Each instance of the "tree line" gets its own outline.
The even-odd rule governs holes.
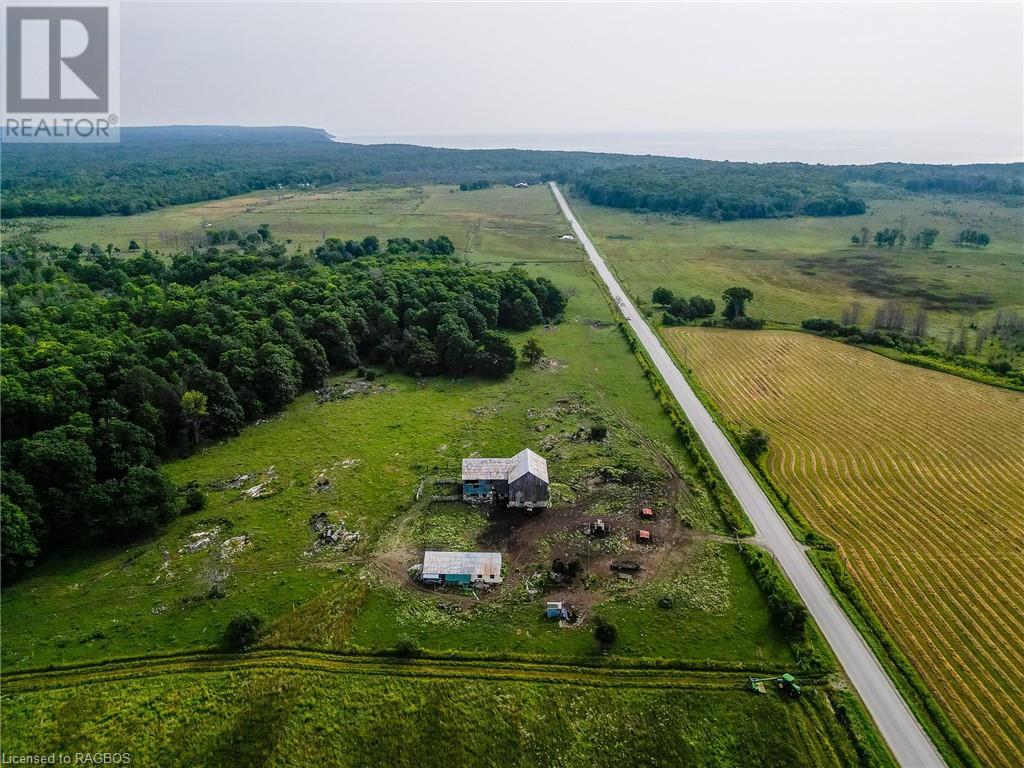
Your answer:
[[[937,165],[894,163],[881,163],[873,165],[837,167],[839,178],[849,181],[868,181],[891,186],[919,193],[945,193],[975,195],[1024,195],[1024,163],[952,165]]]
[[[1018,385],[1024,385],[1024,374],[1013,362],[1024,350],[1024,321],[1015,310],[1000,310],[991,324],[981,324],[961,318],[958,328],[947,328],[944,349],[936,349],[928,342],[929,314],[923,307],[909,308],[892,300],[879,303],[866,324],[861,324],[863,307],[855,302],[843,310],[841,321],[819,317],[808,318],[801,323],[802,329],[853,344],[865,344],[895,349],[918,356],[942,359],[961,367],[983,372],[994,372]],[[986,355],[985,361],[969,358],[970,353],[977,357]],[[969,343],[969,333],[974,330],[973,344]]]
[[[533,279],[520,269],[492,273],[463,262],[446,237],[423,240],[364,238],[358,249],[336,239],[307,254],[291,254],[265,230],[256,244],[243,237],[241,247],[195,249],[163,260],[148,251],[118,258],[99,246],[63,248],[24,237],[3,244],[3,427],[2,562],[5,576],[16,575],[62,540],[109,542],[158,526],[196,499],[180,493],[158,471],[161,459],[189,454],[201,442],[235,435],[244,424],[285,406],[304,390],[319,387],[329,373],[371,364],[422,375],[503,377],[515,369],[517,354],[503,330],[517,331],[560,319],[567,303],[563,292],[544,278]]]
[[[697,295],[688,298],[676,296],[672,290],[665,287],[658,287],[652,293],[652,303],[663,308],[662,324],[668,326],[678,326],[694,320],[713,317],[716,310],[715,300]],[[721,314],[726,326],[738,329],[758,330],[764,326],[764,320],[748,317],[746,313],[747,303],[754,299],[753,291],[745,287],[732,287],[723,291],[722,296],[724,307]],[[702,325],[713,325],[715,321],[706,319]]]
[[[878,248],[901,249],[905,246],[908,240],[907,236],[903,229],[898,227],[887,227],[875,232],[872,239],[870,232],[866,227],[862,227],[859,232],[850,236],[850,243],[856,246],[866,246],[872,243]],[[965,246],[984,247],[991,243],[990,236],[986,233],[973,229],[965,229],[960,231],[952,241],[956,246]],[[936,241],[940,233],[936,228],[925,228],[913,235],[910,239],[911,246],[916,249],[930,249]]]
[[[865,202],[829,171],[800,164],[778,164],[716,163],[708,161],[690,161],[687,165],[665,167],[642,165],[592,170],[573,179],[573,190],[594,204],[651,212],[688,214],[716,221],[757,218],[776,218],[800,215],[815,216],[840,216],[863,214],[866,209]]]
[[[852,181],[872,181],[914,191],[1023,195],[1024,164],[972,166],[828,166],[793,163],[735,163],[664,157],[582,152],[510,150],[458,150],[399,145],[358,145],[335,142],[322,131],[300,128],[246,128],[172,127],[122,129],[120,144],[5,145],[0,214],[7,219],[24,216],[132,214],[172,205],[216,199],[258,190],[364,183],[391,184],[450,183],[470,189],[492,184],[554,180],[571,183],[578,193],[599,204],[643,210],[691,214],[714,220],[804,215],[818,216],[862,214],[865,203],[847,184]]]

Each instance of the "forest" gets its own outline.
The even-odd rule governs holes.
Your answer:
[[[573,182],[574,190],[594,204],[656,212],[683,213],[718,221],[755,218],[775,218],[799,215],[822,216],[857,215],[865,212],[865,201],[853,193],[828,170],[799,164],[702,163],[698,165],[655,168],[640,165],[590,171]]]
[[[804,215],[819,216],[862,214],[865,202],[847,186],[847,182],[868,181],[916,192],[1024,195],[1024,164],[948,166],[889,164],[862,166],[829,166],[794,163],[737,163],[663,157],[563,151],[443,149],[394,144],[361,145],[336,142],[323,131],[306,128],[197,127],[122,128],[120,144],[5,144],[1,212],[5,219],[27,216],[87,216],[137,213],[177,204],[210,200],[278,186],[308,188],[339,184],[397,184],[450,183],[471,191],[495,183],[538,182],[551,179],[568,184],[593,203],[632,209],[690,214],[716,220]]]
[[[290,254],[265,225],[238,247],[191,250],[165,260],[147,252],[126,256],[98,246],[61,248],[25,236],[3,243],[3,430],[2,559],[5,578],[17,575],[61,541],[113,542],[160,525],[191,504],[201,504],[201,495],[172,487],[158,469],[161,459],[186,455],[205,442],[237,434],[243,425],[284,407],[303,391],[321,387],[329,373],[370,364],[420,375],[504,377],[516,367],[516,353],[505,333],[559,320],[566,306],[565,294],[544,278],[533,279],[521,270],[487,271],[464,263],[445,236],[423,240],[365,238],[358,242],[330,239],[309,254]]]
[[[848,181],[869,181],[896,187],[912,192],[929,192],[953,194],[999,194],[1019,196],[1024,194],[1024,163],[963,165],[959,166],[897,163],[880,163],[872,165],[839,167],[838,172],[839,178]]]
[[[278,186],[309,188],[334,184],[421,183],[537,182],[550,178],[563,179],[590,166],[623,163],[631,157],[590,153],[437,149],[395,144],[368,146],[335,142],[325,132],[306,128],[250,128],[172,127],[122,129],[120,144],[5,144],[1,215],[5,218],[50,215],[85,216],[138,213],[171,205],[210,200]]]

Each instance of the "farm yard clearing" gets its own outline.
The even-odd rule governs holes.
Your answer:
[[[1024,530],[1020,513],[1024,506],[1024,449],[1019,438],[1024,419],[1024,396],[939,373],[902,365],[875,354],[805,334],[777,331],[748,332],[680,327],[663,333],[680,358],[685,354],[693,375],[726,422],[738,431],[756,427],[768,433],[770,441],[765,470],[811,526],[836,544],[840,555],[869,602],[984,764],[1018,766],[1024,759],[1024,688],[1019,639],[1024,628],[1024,566]]]

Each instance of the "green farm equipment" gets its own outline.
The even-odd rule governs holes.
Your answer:
[[[774,677],[756,678],[752,676],[748,678],[748,689],[755,693],[764,694],[766,693],[765,683],[775,684],[777,688],[795,698],[801,694],[802,690],[795,677],[787,672],[782,675]]]

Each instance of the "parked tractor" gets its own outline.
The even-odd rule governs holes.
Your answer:
[[[775,684],[778,689],[794,698],[800,696],[802,692],[802,688],[797,682],[795,677],[789,673],[784,673],[783,675],[775,677],[756,678],[752,676],[748,678],[748,689],[756,693],[763,694],[767,693],[765,683]]]

